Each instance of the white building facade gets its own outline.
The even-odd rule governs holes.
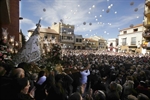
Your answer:
[[[107,44],[107,40],[106,40],[103,38],[99,36],[92,36],[94,37],[89,37],[92,39],[97,41],[99,43],[96,44],[98,49],[101,50],[106,50]]]
[[[142,34],[143,32],[143,28],[144,28],[142,24],[141,24],[128,28],[120,30],[120,34],[118,36],[118,45],[119,49],[118,47],[119,52],[124,52],[128,53],[126,52],[130,53],[128,52],[135,53],[145,53],[142,47],[141,48],[142,41],[143,43],[143,38]]]

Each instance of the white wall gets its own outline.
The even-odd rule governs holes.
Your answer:
[[[107,42],[107,46],[110,47],[110,44],[113,43],[113,47],[116,47],[117,45],[117,39],[108,39]]]
[[[138,43],[143,44],[142,43],[142,32],[136,32],[138,33],[130,34],[126,34],[118,37],[119,41],[119,45],[122,45],[122,38],[126,38],[127,40],[126,41],[127,45],[131,45],[131,39],[132,37],[136,37],[136,45],[138,45]],[[138,41],[139,41],[140,42],[138,42]]]
[[[118,39],[119,43],[118,43],[120,47],[122,44],[122,38],[126,38],[126,41],[127,45],[131,45],[131,39],[132,37],[136,37],[136,43],[137,47],[139,44],[137,43],[143,44],[142,43],[142,37],[143,39],[142,34],[144,26],[143,28],[143,26],[139,26],[139,27],[126,29],[119,32],[121,33],[119,34]],[[134,29],[137,29],[138,28],[138,31],[136,32],[134,32]],[[125,33],[124,35],[124,31],[127,31],[126,35]],[[138,42],[138,41],[139,41],[140,42]]]
[[[135,31],[133,30],[138,28],[138,31],[137,32],[142,32],[144,27],[142,26],[138,26],[140,27],[130,28],[123,30],[120,31],[120,35],[124,35],[124,31],[127,31],[127,33],[125,34],[136,33],[136,32],[133,32]]]

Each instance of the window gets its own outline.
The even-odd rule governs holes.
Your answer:
[[[62,36],[62,40],[69,40],[67,36]]]
[[[62,40],[65,40],[67,38],[64,36],[62,36]]]
[[[136,32],[138,31],[138,28],[137,28],[132,31]]]
[[[69,34],[74,34],[74,30],[69,28],[68,31]]]
[[[131,37],[131,45],[136,45],[136,37]]]
[[[55,35],[52,35],[52,39],[55,39]]]
[[[122,45],[126,45],[126,38],[122,38]]]
[[[102,48],[104,48],[104,43],[99,43],[99,47]]]
[[[67,33],[68,32],[67,28],[63,28],[65,27],[61,28],[61,33]]]
[[[82,42],[82,39],[79,39],[79,42]]]
[[[76,39],[76,42],[78,42],[78,39]]]
[[[123,31],[124,34],[128,33],[126,32],[128,31]]]
[[[66,40],[73,40],[73,37],[68,36],[67,35]]]

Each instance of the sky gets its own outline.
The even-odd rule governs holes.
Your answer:
[[[119,34],[119,30],[123,29],[128,28],[132,25],[142,24],[143,23],[144,13],[144,8],[145,0],[21,0],[20,5],[20,17],[23,17],[23,20],[20,20],[20,28],[25,36],[28,38],[28,30],[33,29],[35,28],[37,23],[38,23],[39,19],[43,19],[41,21],[41,27],[45,28],[50,27],[55,22],[60,22],[61,18],[65,24],[68,24],[76,26],[75,27],[74,33],[78,35],[82,35],[85,39],[86,38],[94,36],[99,36],[104,38],[105,39],[117,38]]]

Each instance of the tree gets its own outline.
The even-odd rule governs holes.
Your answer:
[[[47,55],[42,55],[42,57],[40,58],[42,58],[38,63],[39,65],[44,66],[45,66],[48,71],[55,70],[55,68],[59,66],[60,68],[60,66],[63,62],[62,63],[61,57],[62,53],[60,44],[56,43],[55,44],[51,44],[52,46],[51,51],[46,54]]]

